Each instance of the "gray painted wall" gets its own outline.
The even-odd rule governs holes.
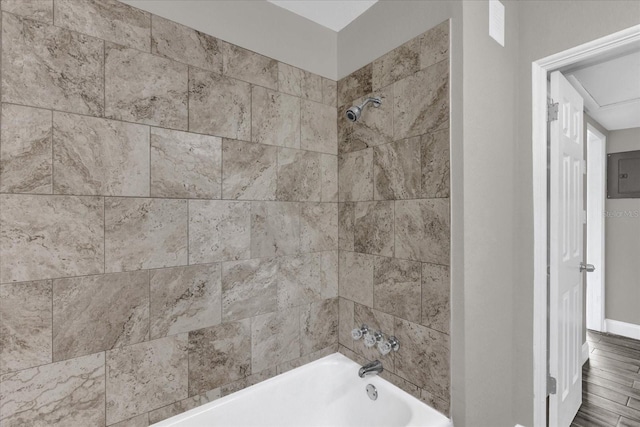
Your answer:
[[[640,252],[640,199],[635,199],[608,199],[605,204],[605,209],[609,213],[605,221],[605,261],[606,265],[605,280],[605,318],[640,325],[640,269],[638,259]],[[607,153],[612,153],[636,150],[640,150],[640,127],[631,129],[610,131],[607,142]]]

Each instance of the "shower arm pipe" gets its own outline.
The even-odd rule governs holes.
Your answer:
[[[361,110],[369,103],[373,103],[376,108],[380,106],[381,104],[381,99],[378,97],[368,97],[370,98],[366,98],[364,101],[359,107]]]

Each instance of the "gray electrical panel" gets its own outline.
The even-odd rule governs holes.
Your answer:
[[[608,154],[607,174],[607,197],[611,199],[628,198],[640,198],[640,150],[627,152],[614,153]]]

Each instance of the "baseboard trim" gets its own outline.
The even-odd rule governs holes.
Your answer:
[[[586,363],[589,358],[589,349],[588,342],[585,341],[582,346],[582,364]]]
[[[610,319],[605,319],[605,331],[608,333],[622,336],[638,340],[640,340],[640,325],[633,324],[614,320]]]

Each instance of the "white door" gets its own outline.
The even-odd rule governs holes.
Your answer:
[[[583,316],[582,278],[581,265],[583,258],[583,165],[584,158],[583,143],[583,99],[560,72],[552,72],[551,77],[551,99],[558,104],[558,119],[550,123],[550,283],[549,332],[550,346],[549,365],[550,375],[557,380],[557,392],[550,396],[549,421],[551,427],[569,427],[582,402],[581,340]]]

